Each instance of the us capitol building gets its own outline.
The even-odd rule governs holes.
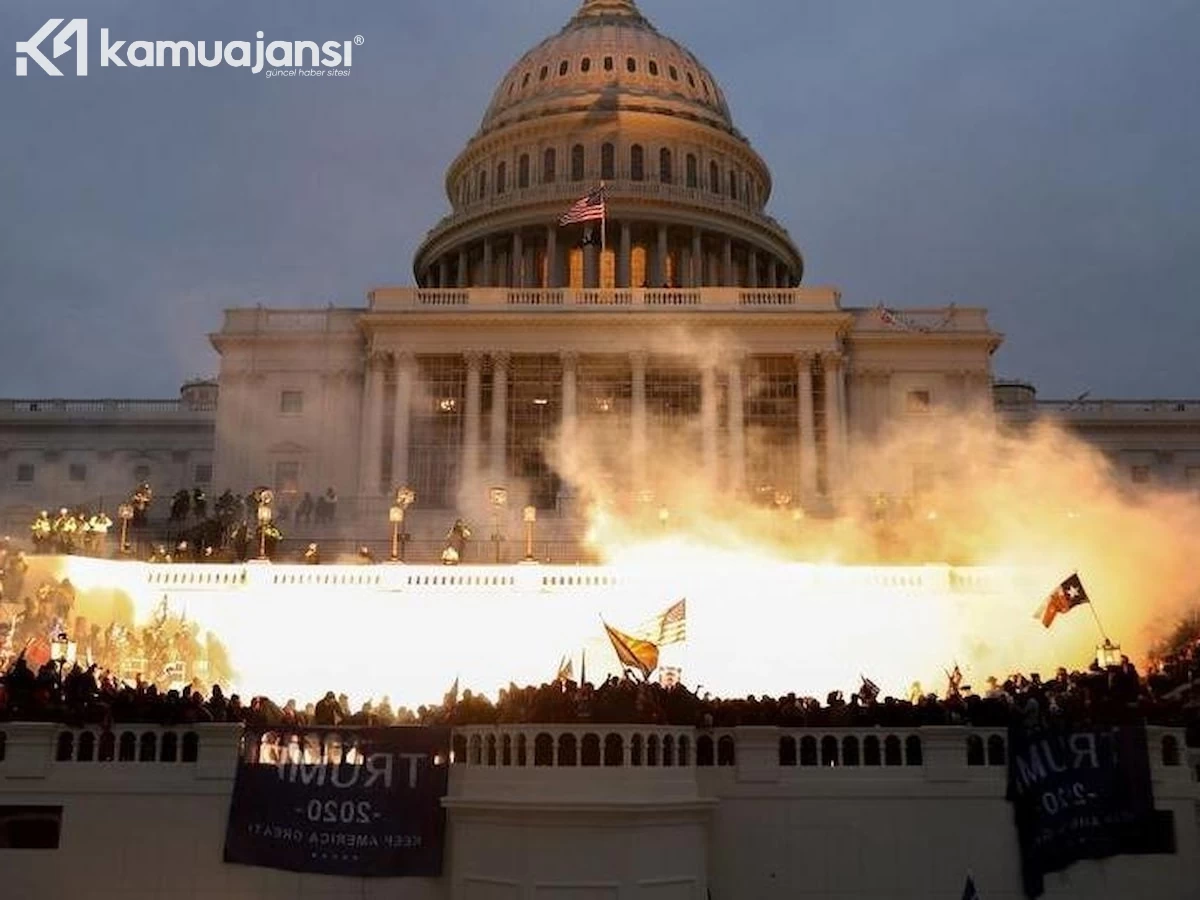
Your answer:
[[[573,535],[581,512],[578,477],[584,471],[616,496],[647,498],[680,466],[695,469],[714,490],[752,498],[783,493],[808,510],[831,510],[851,500],[841,489],[857,451],[906,418],[985,408],[1014,423],[1055,416],[1104,448],[1130,483],[1200,484],[1200,401],[1041,402],[1029,385],[994,382],[990,359],[1002,341],[983,309],[953,306],[901,310],[845,307],[837,289],[804,284],[804,256],[784,227],[766,212],[773,182],[767,165],[736,127],[720,85],[690,51],[658,32],[630,0],[586,0],[564,28],[526,53],[500,81],[477,132],[445,173],[450,212],[430,230],[412,261],[415,286],[375,288],[363,308],[228,310],[212,342],[220,356],[218,381],[188,384],[180,401],[0,400],[0,521],[14,529],[38,508],[67,504],[116,505],[136,482],[151,481],[159,497],[199,485],[212,494],[270,484],[285,496],[336,491],[342,522],[384,523],[397,485],[414,489],[413,529],[434,534],[457,516],[479,516],[493,487],[506,487],[513,507],[533,505],[549,528]],[[603,184],[605,221],[559,226],[564,211]],[[902,469],[878,491],[910,492],[914,473]]]

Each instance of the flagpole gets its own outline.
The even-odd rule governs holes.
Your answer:
[[[1110,640],[1098,615],[1094,601],[1090,593],[1085,592],[1088,599],[1087,604],[1092,614],[1102,638],[1106,646],[1111,644]],[[1077,579],[1079,576],[1077,569],[1073,574]]]
[[[1088,605],[1092,612],[1099,631],[1104,641],[1106,646],[1111,643],[1107,634],[1096,612],[1094,600],[1090,599],[1092,595],[1088,594],[1089,600]]]
[[[598,284],[602,284],[602,273],[606,251],[606,233],[607,229],[606,208],[606,199],[604,196],[605,184],[603,180],[600,183],[602,217],[601,231],[602,245],[600,262],[598,268]]]

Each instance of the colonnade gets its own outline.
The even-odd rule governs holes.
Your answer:
[[[440,256],[421,276],[422,286],[430,288],[510,287],[517,288],[624,288],[673,286],[687,288],[709,286],[756,288],[785,288],[793,286],[794,274],[785,262],[766,250],[720,233],[673,226],[625,221],[608,221],[606,235],[610,261],[602,264],[598,222],[594,224],[592,240],[583,243],[583,226],[564,230],[555,224],[541,229],[521,229],[491,235]],[[572,266],[571,251],[581,247],[581,266]]]
[[[836,489],[844,477],[848,451],[845,357],[837,352],[800,351],[794,354],[798,393],[798,469],[802,500]],[[408,462],[413,396],[417,378],[417,360],[411,352],[403,350],[392,353],[375,352],[368,358],[363,396],[360,494],[364,496],[379,496],[408,481]],[[482,442],[484,353],[476,351],[464,352],[465,390],[461,446],[445,448],[447,453],[459,452],[461,477],[486,476],[492,484],[506,485],[509,376],[512,355],[506,351],[490,352],[491,399],[488,447]],[[720,362],[699,361],[701,404],[701,459],[709,484],[721,484],[718,373],[722,369],[729,392],[725,445],[728,449],[724,485],[734,492],[746,489],[746,450],[744,378],[745,358],[736,357]],[[650,356],[644,351],[628,352],[631,391],[630,448],[632,483],[640,489],[654,487],[647,484],[647,373]],[[561,429],[570,441],[578,429],[579,354],[574,351],[561,351]],[[385,467],[385,450],[391,446],[391,465]],[[821,391],[814,390],[814,373],[821,378]],[[391,421],[390,440],[385,434],[385,425]],[[819,478],[819,465],[823,459],[824,479]],[[389,377],[396,387],[393,393],[388,390]],[[385,408],[392,396],[395,409]]]

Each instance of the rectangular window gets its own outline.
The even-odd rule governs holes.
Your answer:
[[[287,414],[295,415],[303,412],[303,392],[294,390],[286,390],[281,392],[280,399],[280,413]]]
[[[1134,484],[1148,484],[1151,479],[1151,471],[1149,466],[1140,466],[1133,466],[1131,470],[1131,477]]]
[[[18,465],[16,471],[16,481],[19,483],[33,483],[35,479],[35,468],[34,464],[24,463]]]
[[[288,461],[276,463],[275,472],[275,480],[276,490],[280,495],[295,494],[299,491],[300,473],[300,462]]]
[[[58,849],[60,843],[62,812],[62,806],[0,805],[0,850],[7,849],[32,850]]]
[[[86,482],[87,478],[87,466],[84,464],[75,463],[69,465],[68,471],[69,475],[69,481],[78,483]]]
[[[907,392],[906,399],[906,410],[910,413],[926,413],[930,411],[931,407],[931,396],[929,390],[914,390]]]
[[[213,469],[212,464],[197,464],[194,470],[194,480],[196,484],[210,484],[212,480],[212,473]]]

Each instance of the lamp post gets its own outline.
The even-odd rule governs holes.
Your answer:
[[[404,562],[406,545],[409,539],[409,535],[404,529],[407,508],[415,501],[415,493],[409,486],[402,486],[396,490],[393,504],[389,510],[389,521],[392,526],[392,539],[390,561],[395,562]]]
[[[389,521],[392,526],[391,549],[390,561],[395,562],[400,561],[401,557],[399,548],[400,544],[400,529],[403,524],[405,515],[405,511],[403,507],[397,504],[391,507],[389,511]]]
[[[492,539],[495,549],[495,563],[500,564],[500,546],[504,538],[500,530],[500,519],[502,510],[506,507],[508,497],[506,487],[492,487],[489,491],[489,499],[493,509],[493,528]]]
[[[537,510],[535,506],[529,505],[524,508],[523,513],[523,518],[525,525],[525,535],[526,543],[525,562],[534,562],[533,548],[534,532],[534,526],[537,520]]]
[[[121,529],[120,552],[125,555],[129,552],[128,539],[128,530],[129,524],[134,516],[133,506],[129,503],[123,503],[118,506],[118,517],[121,522]]]
[[[259,559],[264,561],[268,559],[266,551],[266,537],[267,529],[273,518],[271,503],[273,497],[269,491],[265,491],[260,497],[256,515],[259,529],[260,541],[260,548]]]

